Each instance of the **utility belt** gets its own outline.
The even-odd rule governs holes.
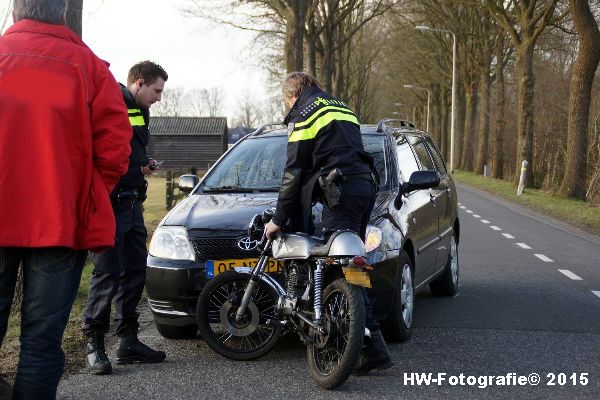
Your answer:
[[[338,168],[334,168],[328,175],[319,177],[318,180],[321,190],[322,198],[326,206],[333,210],[337,209],[341,206],[342,198],[341,183],[349,182],[359,180],[366,180],[371,182],[375,185],[378,185],[377,175],[373,173],[367,173],[344,175]]]
[[[119,186],[114,189],[110,196],[112,201],[119,204],[133,205],[135,203],[142,203],[146,200],[147,196],[147,181],[145,181],[144,186],[139,188],[131,187],[123,187]]]

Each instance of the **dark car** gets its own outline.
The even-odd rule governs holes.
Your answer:
[[[148,298],[159,333],[168,339],[194,336],[197,330],[195,316],[198,297],[206,282],[217,274],[236,266],[252,266],[258,257],[257,243],[248,237],[247,228],[252,216],[275,206],[286,158],[287,132],[283,127],[268,125],[245,137],[223,155],[199,182],[196,176],[185,175],[180,178],[179,187],[192,193],[166,215],[154,233],[149,250],[146,288]],[[415,291],[428,285],[433,294],[448,296],[457,293],[459,272],[457,248],[460,230],[455,186],[431,137],[405,121],[383,120],[377,125],[361,125],[364,149],[374,156],[380,179],[380,184],[366,239],[367,259],[374,269],[370,274],[377,300],[373,310],[389,340],[405,340],[411,335]],[[313,210],[316,232],[319,233],[321,208],[318,203]],[[272,260],[271,271],[276,272],[279,266]]]

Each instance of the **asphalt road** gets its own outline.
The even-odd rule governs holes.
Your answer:
[[[459,247],[461,280],[459,294],[452,298],[434,298],[427,289],[417,295],[414,334],[408,343],[389,345],[395,365],[392,369],[365,377],[352,377],[338,390],[327,392],[316,387],[307,371],[304,348],[293,338],[284,338],[268,355],[255,362],[232,362],[214,353],[200,340],[177,341],[162,339],[149,321],[141,334],[144,340],[167,352],[168,362],[152,365],[115,366],[113,375],[99,377],[81,373],[65,377],[59,388],[59,399],[214,399],[226,398],[263,399],[354,399],[375,398],[404,399],[442,399],[449,398],[484,399],[600,399],[600,238],[586,234],[572,227],[495,198],[471,188],[459,186],[460,217],[462,229]],[[431,378],[442,377],[444,381],[427,383],[414,374],[430,374]],[[504,386],[501,378],[491,378],[494,385],[485,385],[480,376],[504,376]],[[524,385],[511,384],[521,378]]]

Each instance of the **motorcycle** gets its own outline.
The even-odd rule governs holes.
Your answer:
[[[261,255],[254,267],[237,267],[218,275],[206,285],[198,300],[197,311],[198,326],[205,341],[217,353],[234,360],[253,360],[269,352],[283,332],[296,332],[307,349],[308,368],[311,376],[321,388],[334,389],[346,381],[358,360],[365,333],[365,309],[361,286],[370,287],[364,243],[356,233],[348,230],[337,230],[326,240],[299,233],[281,234],[274,239],[267,239],[264,233],[264,226],[273,217],[272,209],[255,216],[250,223],[249,232],[251,240],[260,240]],[[278,279],[266,272],[271,256],[276,260],[283,260],[283,270]]]

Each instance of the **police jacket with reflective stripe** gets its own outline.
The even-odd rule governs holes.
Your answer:
[[[303,90],[284,121],[288,128],[287,159],[277,205],[274,221],[278,226],[284,226],[292,216],[296,216],[301,205],[306,214],[310,213],[312,203],[321,191],[316,181],[320,175],[325,175],[335,168],[339,168],[343,175],[368,174],[374,171],[372,158],[364,149],[358,119],[347,105],[320,89],[313,87]]]
[[[117,186],[120,188],[142,188],[144,185],[144,176],[140,168],[148,164],[148,159],[146,149],[149,138],[149,131],[148,127],[149,119],[149,112],[148,108],[140,107],[135,100],[128,88],[120,84],[123,97],[128,109],[129,120],[132,127],[133,133],[130,144],[131,146],[131,151],[127,173],[121,178]]]

